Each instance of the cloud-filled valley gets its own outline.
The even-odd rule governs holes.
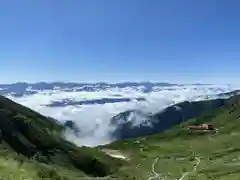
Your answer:
[[[151,113],[155,113],[169,106],[186,100],[195,101],[209,98],[213,98],[218,94],[232,91],[238,89],[238,86],[222,85],[182,85],[160,84],[122,84],[118,85],[98,84],[87,85],[79,84],[69,84],[65,83],[56,85],[44,83],[40,85],[27,84],[9,85],[0,86],[1,90],[1,94],[44,115],[50,116],[62,122],[69,120],[74,121],[80,131],[78,138],[72,133],[68,133],[66,137],[70,140],[79,145],[93,146],[110,142],[114,140],[109,134],[115,127],[110,123],[110,119],[120,113],[130,110],[138,110],[144,114]],[[142,116],[134,115],[130,117],[130,121],[134,120],[136,125],[141,123],[147,119],[141,118]]]

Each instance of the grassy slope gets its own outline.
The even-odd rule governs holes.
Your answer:
[[[239,141],[240,137],[240,97],[230,99],[228,105],[210,114],[194,119],[192,119],[163,133],[153,135],[132,140],[119,141],[106,146],[105,148],[120,150],[123,154],[128,154],[131,158],[128,162],[128,164],[122,167],[118,173],[123,179],[148,179],[151,175],[153,178],[152,166],[154,165],[155,172],[159,173],[159,177],[165,177],[165,179],[177,179],[185,180],[189,179],[206,180],[210,179],[229,180],[240,180],[240,145]],[[216,133],[212,133],[206,132],[202,133],[196,132],[190,132],[187,127],[190,124],[197,123],[209,122],[213,123],[219,131]],[[186,177],[181,179],[184,175],[185,172]],[[196,171],[193,170],[196,166]]]
[[[64,127],[51,118],[47,118],[39,114],[4,97],[0,96],[0,179],[12,179],[16,180],[25,179],[31,179],[35,180],[46,179],[54,179],[58,180],[63,179],[69,180],[78,179],[83,179],[83,177],[107,176],[115,172],[122,163],[121,161],[110,157],[98,149],[95,149],[83,147],[80,148],[66,141],[62,137],[62,133]]]

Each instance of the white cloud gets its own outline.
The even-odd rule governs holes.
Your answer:
[[[67,134],[67,139],[68,139],[79,145],[83,145],[92,146],[100,144],[104,144],[113,140],[108,135],[110,128],[115,128],[109,126],[110,118],[119,113],[131,109],[138,109],[144,112],[157,112],[170,105],[187,100],[199,100],[204,99],[204,95],[212,95],[237,89],[237,87],[231,86],[215,86],[193,86],[171,87],[155,87],[155,92],[145,93],[138,89],[124,88],[109,88],[109,89],[96,92],[66,92],[59,90],[50,90],[40,91],[36,94],[20,97],[8,96],[13,100],[26,106],[43,114],[57,119],[61,121],[66,120],[73,120],[79,127],[81,131],[81,137],[77,138],[72,134]],[[58,101],[63,99],[82,100],[99,99],[108,97],[108,98],[112,97],[116,98],[115,94],[130,98],[144,97],[147,101],[139,101],[123,102],[108,104],[98,104],[90,105],[58,107],[50,107],[44,106],[54,101]],[[137,124],[139,124],[140,117],[138,120]]]

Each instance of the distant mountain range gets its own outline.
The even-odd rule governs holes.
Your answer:
[[[177,86],[181,87],[187,85],[181,84],[176,84],[161,82],[157,83],[145,82],[134,82],[112,83],[73,83],[57,82],[49,83],[43,82],[39,82],[37,83],[22,83],[4,84],[0,84],[0,94],[2,95],[6,94],[10,94],[17,97],[25,95],[29,95],[34,94],[40,91],[47,90],[59,90],[69,92],[73,91],[74,92],[84,91],[88,92],[92,92],[101,90],[105,90],[111,88],[127,88],[131,87],[132,89],[141,91],[146,93],[154,91],[158,91],[158,87],[166,87]],[[192,85],[199,86],[203,86],[207,84],[189,84]]]
[[[209,97],[217,94],[221,94],[233,90],[230,86],[223,86],[225,87],[211,85],[207,84],[186,84],[188,85],[180,84],[176,84],[161,82],[157,83],[145,82],[135,82],[111,83],[75,83],[55,82],[51,83],[41,82],[36,83],[24,83],[4,84],[0,84],[0,94],[8,97],[12,97],[19,98],[19,97],[32,95],[40,93],[44,93],[50,95],[55,94],[61,92],[98,92],[113,92],[109,98],[109,96],[96,98],[76,100],[78,99],[60,98],[62,99],[54,100],[49,104],[46,106],[53,107],[62,107],[66,106],[99,104],[114,103],[134,101],[146,101],[145,97],[140,96],[136,97],[126,97],[122,95],[122,92],[127,92],[124,94],[128,94],[130,92],[138,92],[144,94],[155,92],[163,92],[167,91],[171,92],[179,90],[185,90],[190,89],[194,91],[205,92],[215,92],[212,94],[208,94]]]
[[[137,83],[133,82],[115,83],[111,84],[107,83],[69,83],[59,82],[49,83],[43,82],[39,82],[37,83],[24,83],[4,84],[0,84],[0,94],[6,94],[11,93],[11,95],[16,96],[21,96],[25,95],[34,94],[40,91],[47,90],[52,90],[73,91],[84,91],[91,92],[101,90],[105,90],[111,88],[124,88],[129,87],[136,88],[134,89],[140,88],[145,92],[153,91],[152,90],[152,88],[156,86],[178,86],[178,84],[162,83],[157,83],[143,82]]]

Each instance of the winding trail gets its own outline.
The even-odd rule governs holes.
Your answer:
[[[158,156],[153,163],[152,166],[152,172],[154,175],[155,176],[151,176],[147,179],[150,180],[155,179],[159,177],[159,175],[155,170],[155,165],[157,162],[159,158]]]
[[[184,180],[184,178],[188,176],[190,174],[194,173],[197,169],[197,168],[199,165],[201,161],[200,158],[196,157],[194,158],[198,161],[197,162],[192,171],[184,173],[181,177],[181,178],[178,179],[180,180]]]

